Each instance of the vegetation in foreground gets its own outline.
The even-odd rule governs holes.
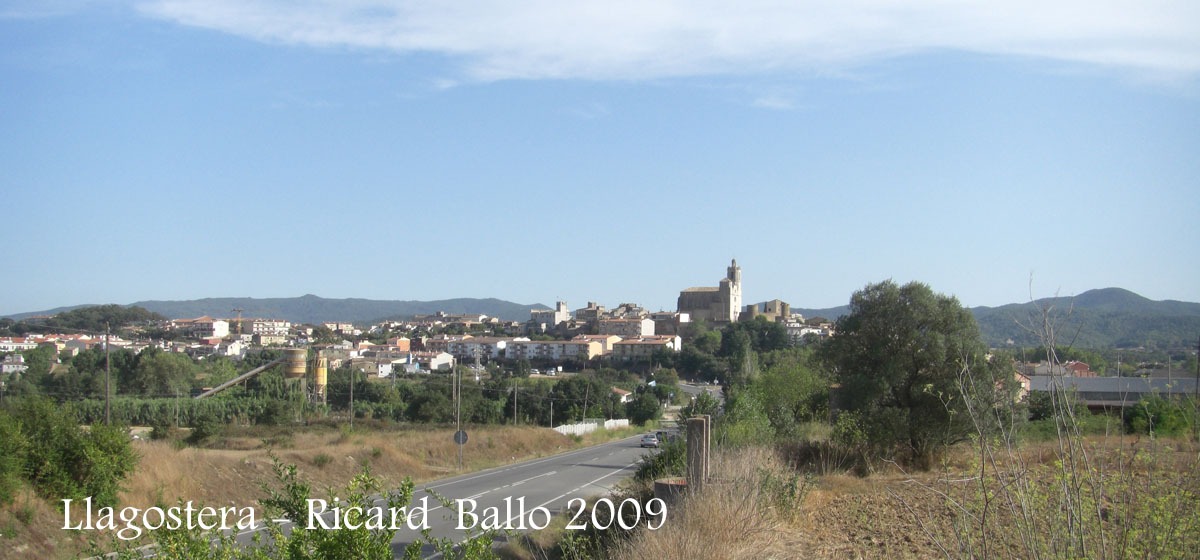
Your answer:
[[[717,414],[718,483],[686,499],[663,530],[635,532],[627,538],[599,537],[583,543],[572,533],[534,549],[531,557],[661,558],[859,557],[1048,558],[1192,558],[1200,546],[1200,412],[1192,400],[1151,398],[1119,414],[1092,414],[1069,391],[1056,391],[1018,401],[1011,356],[991,353],[980,343],[977,328],[954,299],[934,294],[926,285],[883,282],[856,293],[834,339],[808,348],[772,349],[754,338],[744,339],[741,351],[729,355],[724,409],[714,411],[710,403],[697,400],[685,412]],[[1060,325],[1048,308],[1029,322],[1047,348],[1058,349],[1054,333]],[[643,465],[648,476],[683,473],[666,450]],[[738,506],[745,497],[754,515],[746,516]],[[710,343],[725,348],[725,330]],[[1055,349],[1047,359],[1061,364]]]

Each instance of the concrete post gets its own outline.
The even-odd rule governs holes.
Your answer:
[[[687,470],[688,488],[690,492],[697,492],[702,490],[708,477],[709,435],[710,420],[708,416],[700,416],[687,419]]]

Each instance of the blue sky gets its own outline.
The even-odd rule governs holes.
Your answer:
[[[1200,4],[1189,0],[1056,2],[768,2],[551,2],[279,1],[269,0],[0,1],[0,186],[6,211],[0,239],[9,250],[0,297],[0,315],[87,303],[127,303],[148,299],[319,296],[425,300],[491,296],[524,303],[636,302],[653,309],[673,309],[680,288],[716,284],[733,256],[742,264],[746,302],[781,298],[797,307],[836,307],[869,282],[920,280],[970,306],[1018,302],[1037,298],[1117,285],[1152,299],[1200,300]]]

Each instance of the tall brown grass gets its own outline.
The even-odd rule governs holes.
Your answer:
[[[713,479],[702,492],[688,496],[670,511],[667,522],[658,530],[641,530],[610,553],[613,559],[689,560],[787,557],[780,548],[787,520],[791,517],[802,494],[781,499],[779,486],[771,481],[795,480],[796,473],[787,467],[775,452],[768,448],[721,449],[713,456],[711,466]]]
[[[128,480],[121,504],[141,507],[174,502],[181,499],[216,505],[253,505],[259,496],[259,485],[271,478],[272,454],[285,463],[298,465],[304,477],[312,482],[315,488],[338,487],[360,472],[364,464],[385,484],[398,484],[407,477],[417,481],[431,480],[457,472],[458,450],[452,440],[454,429],[418,428],[414,429],[324,430],[294,432],[287,437],[285,447],[271,445],[277,438],[228,436],[219,442],[220,449],[181,447],[166,441],[147,441],[136,444],[141,457],[138,471]],[[527,458],[545,456],[600,440],[607,434],[577,440],[543,428],[525,427],[481,426],[472,428],[463,450],[463,471],[476,470]]]

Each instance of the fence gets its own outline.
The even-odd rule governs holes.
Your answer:
[[[605,420],[597,419],[590,419],[581,423],[562,425],[552,428],[556,431],[565,435],[581,435],[592,432],[598,429],[611,429],[628,427],[629,423],[628,419]]]

